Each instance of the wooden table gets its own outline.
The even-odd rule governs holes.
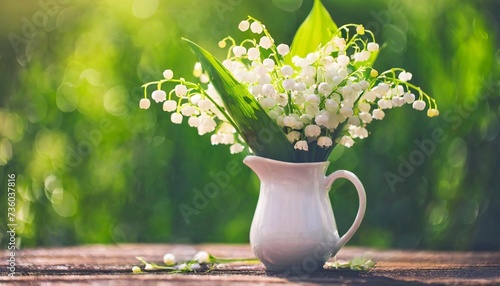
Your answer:
[[[362,255],[371,256],[377,263],[376,267],[368,272],[331,269],[323,270],[310,274],[290,274],[266,272],[262,264],[247,264],[241,263],[221,265],[221,269],[217,269],[208,273],[178,274],[170,274],[159,271],[137,274],[131,272],[132,266],[141,264],[134,258],[139,255],[147,261],[160,263],[164,253],[173,252],[178,258],[189,259],[199,250],[204,250],[218,257],[253,257],[249,245],[182,245],[124,244],[122,245],[95,245],[59,248],[46,248],[18,250],[16,254],[16,277],[7,277],[7,251],[2,251],[0,265],[0,284],[7,283],[11,285],[62,285],[66,284],[81,285],[233,285],[274,284],[307,285],[321,284],[337,285],[399,285],[403,284],[414,285],[426,284],[443,285],[500,285],[500,252],[441,252],[390,250],[379,250],[364,248],[344,247],[336,257],[347,260]]]

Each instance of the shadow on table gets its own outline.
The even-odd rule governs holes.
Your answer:
[[[369,272],[356,271],[348,269],[343,269],[327,270],[323,269],[312,273],[294,273],[265,271],[266,276],[272,277],[283,278],[296,283],[304,282],[315,283],[320,283],[350,285],[358,285],[362,284],[371,285],[423,285],[423,283],[400,280],[395,279],[379,275],[375,273]]]

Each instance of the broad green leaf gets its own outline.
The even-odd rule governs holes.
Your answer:
[[[332,19],[329,13],[323,5],[320,0],[314,0],[314,4],[310,13],[303,23],[301,25],[297,31],[292,42],[291,51],[285,60],[290,63],[292,57],[296,55],[301,57],[305,57],[309,53],[314,51],[321,45],[325,44],[331,40],[333,33],[337,31],[337,26]]]
[[[211,82],[223,100],[226,109],[234,121],[246,142],[256,155],[281,161],[294,162],[293,146],[289,142],[281,128],[270,118],[254,97],[245,86],[238,82],[224,66],[214,57],[210,53],[191,41],[184,39],[188,42],[191,48],[198,58],[202,66],[209,76]]]

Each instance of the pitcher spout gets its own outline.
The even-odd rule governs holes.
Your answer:
[[[256,156],[248,156],[242,161],[253,170],[262,182],[270,180],[284,180],[284,181],[300,183],[304,181],[304,176],[309,176],[317,180],[321,180],[324,176],[327,167],[329,162],[298,163],[294,163],[279,161],[267,158]]]
[[[244,158],[243,163],[249,167],[249,168],[255,172],[255,173],[261,180],[264,179],[266,173],[269,173],[265,170],[269,168],[265,166],[266,161],[264,158],[256,156],[248,156]]]

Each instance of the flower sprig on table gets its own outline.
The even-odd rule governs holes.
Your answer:
[[[145,261],[142,257],[136,257],[143,265],[143,267],[137,266],[132,266],[132,272],[136,274],[152,271],[166,271],[169,273],[184,273],[204,271],[210,271],[216,268],[217,264],[236,262],[259,263],[259,260],[255,258],[218,258],[204,251],[200,251],[195,254],[191,260],[185,261],[178,261],[173,253],[168,253],[163,256],[163,261],[164,265],[160,265],[155,263]],[[362,271],[369,271],[377,264],[369,258],[363,257],[356,257],[349,261],[339,260],[336,259],[332,262],[325,263],[323,269],[348,269]]]
[[[159,265],[155,263],[151,263],[146,261],[140,257],[135,258],[145,265],[142,269],[138,266],[132,267],[132,273],[141,273],[145,271],[164,270],[170,273],[180,273],[204,271],[209,271],[215,268],[217,264],[236,262],[258,263],[260,261],[255,258],[218,258],[204,251],[199,251],[194,255],[192,259],[185,261],[177,261],[175,255],[171,253],[168,253],[163,256],[164,265]]]
[[[268,29],[258,20],[250,16],[239,23],[238,28],[243,32],[251,31],[252,36],[238,43],[233,37],[227,37],[219,42],[219,47],[227,49],[227,57],[219,68],[214,61],[207,60],[194,66],[193,75],[199,78],[199,83],[174,78],[171,69],[163,73],[164,79],[144,84],[144,97],[140,102],[140,107],[146,109],[150,107],[148,88],[153,85],[157,88],[150,95],[158,103],[162,103],[164,111],[171,112],[171,122],[181,124],[186,117],[189,126],[197,128],[199,135],[211,133],[211,144],[229,144],[231,153],[242,152],[247,145],[255,152],[265,148],[254,142],[262,128],[241,130],[257,120],[264,121],[266,128],[276,126],[281,134],[274,134],[274,141],[289,141],[273,150],[286,149],[283,154],[275,156],[283,161],[325,161],[336,143],[350,148],[357,139],[369,137],[367,126],[375,120],[383,120],[387,110],[409,104],[416,110],[423,110],[428,106],[427,115],[433,117],[439,114],[436,101],[420,88],[409,82],[413,75],[402,68],[393,68],[380,73],[372,67],[380,48],[372,32],[357,24],[348,24],[334,29],[326,42],[319,43],[313,50],[302,56],[293,53],[294,42],[291,48],[285,43],[276,44]],[[233,90],[230,84],[241,86],[252,98],[247,97],[242,100],[232,100],[243,95],[225,93]],[[245,106],[237,107],[233,105],[252,105],[254,100],[258,106],[252,108],[265,111],[258,116],[245,114]],[[198,56],[203,58],[205,51],[193,44]],[[269,152],[263,157],[272,157],[274,152]],[[170,83],[168,94],[163,90]],[[318,0],[315,5],[321,5]]]

